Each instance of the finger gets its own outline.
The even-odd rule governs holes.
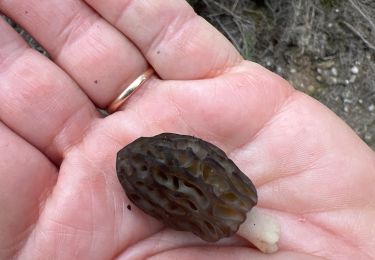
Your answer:
[[[59,160],[67,149],[75,143],[79,141],[85,131],[90,125],[92,120],[97,116],[95,108],[90,101],[71,79],[61,70],[46,58],[28,47],[15,31],[2,20],[0,20],[0,58],[0,120],[30,143],[34,145],[54,160]]]
[[[96,105],[100,107],[105,107],[128,85],[139,75],[147,69],[147,63],[141,54],[133,44],[89,7],[81,1],[70,0],[66,1],[55,0],[51,1],[30,0],[20,0],[16,1],[0,1],[0,10],[15,20],[37,39],[48,52],[54,61],[72,77]]]
[[[228,152],[240,147],[248,142],[268,121],[292,94],[293,90],[285,80],[254,63],[244,62],[239,66],[225,74],[215,78],[196,81],[165,81],[149,80],[146,85],[141,87],[125,104],[123,109],[127,117],[139,116],[142,120],[144,126],[156,133],[162,131],[166,131],[170,128],[188,133],[218,144]]]
[[[57,178],[57,173],[56,169],[45,156],[18,136],[13,133],[4,125],[0,122],[0,209],[0,259],[12,259],[21,248],[32,231],[35,224],[43,208],[44,202],[46,198],[50,193]]]
[[[145,1],[115,0],[106,1],[94,0],[85,0],[89,4],[107,20],[114,25],[126,35],[141,51],[150,63],[156,70],[159,76],[164,79],[193,79],[209,77],[220,74],[227,69],[239,63],[242,59],[239,54],[224,36],[217,31],[203,19],[195,14],[193,10],[185,0],[149,0]]]

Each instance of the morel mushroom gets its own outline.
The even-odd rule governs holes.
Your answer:
[[[168,133],[164,133],[153,137],[141,137],[128,145],[118,152],[116,166],[118,177],[128,197],[134,204],[145,212],[161,221],[166,225],[177,230],[190,231],[204,240],[214,242],[224,237],[231,236],[238,231],[264,252],[272,252],[277,250],[276,243],[279,235],[274,236],[274,232],[268,233],[266,237],[262,237],[262,231],[249,234],[249,230],[243,225],[239,228],[257,202],[257,193],[253,184],[226,155],[221,149],[205,141],[191,136]],[[251,226],[259,229],[259,223],[253,223],[255,218],[251,217]],[[263,240],[272,240],[272,247],[268,246],[268,242]],[[252,217],[257,211],[252,212]]]

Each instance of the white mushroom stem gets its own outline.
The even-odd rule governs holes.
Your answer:
[[[264,253],[273,253],[277,251],[278,247],[277,243],[279,239],[280,235],[280,226],[276,219],[259,211],[257,208],[253,208],[247,215],[246,221],[239,227],[237,234],[251,242],[257,248]]]

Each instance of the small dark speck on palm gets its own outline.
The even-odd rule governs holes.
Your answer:
[[[127,205],[127,208],[130,212],[131,210],[131,205]]]

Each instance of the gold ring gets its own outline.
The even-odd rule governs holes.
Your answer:
[[[116,111],[136,90],[148,79],[154,74],[154,69],[150,68],[143,73],[134,80],[106,109],[108,113],[112,113]]]

